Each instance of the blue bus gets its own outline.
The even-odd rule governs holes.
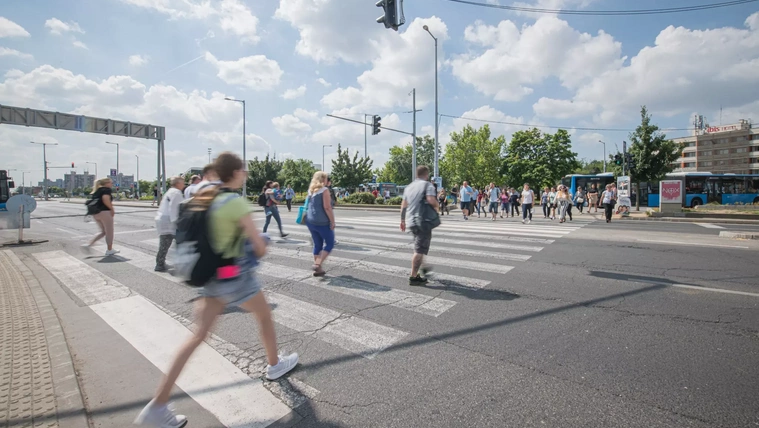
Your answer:
[[[724,205],[739,204],[759,204],[759,174],[714,174],[710,172],[690,172],[686,173],[675,173],[667,174],[666,179],[671,180],[684,180],[685,197],[684,206],[691,208],[709,203],[716,203]],[[641,183],[641,206],[659,207],[659,187],[658,183]]]
[[[599,191],[599,195],[604,190],[606,185],[611,183],[615,183],[616,179],[612,173],[603,173],[594,175],[574,174],[565,176],[561,181],[561,183],[570,189],[570,194],[574,195],[578,187],[582,187],[586,192],[594,183]]]
[[[13,182],[11,177],[9,177],[6,170],[0,170],[0,210],[6,210],[6,203],[10,196],[10,189],[15,188],[15,183]]]

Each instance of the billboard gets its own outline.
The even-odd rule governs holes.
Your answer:
[[[683,181],[679,180],[662,180],[660,183],[660,204],[682,204],[683,200]]]

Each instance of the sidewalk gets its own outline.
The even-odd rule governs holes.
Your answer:
[[[0,427],[84,428],[88,426],[80,391],[71,357],[57,316],[47,296],[32,273],[11,250],[2,250],[0,257]]]

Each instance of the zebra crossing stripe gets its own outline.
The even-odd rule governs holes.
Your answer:
[[[327,262],[331,266],[335,264],[341,267],[402,278],[407,279],[410,267],[401,268],[398,266],[362,260],[357,260],[330,255]],[[433,283],[438,283],[448,286],[481,289],[487,287],[490,283],[490,281],[454,275],[450,275],[441,273],[435,273],[431,278]],[[296,249],[277,246],[270,246],[267,250],[267,254],[301,260],[303,260],[303,252]]]
[[[342,314],[336,311],[313,304],[297,300],[277,293],[267,292],[270,302],[275,298],[282,302],[273,310],[275,322],[296,331],[309,333],[324,341],[367,358],[373,358],[380,352],[408,334],[358,317]],[[153,270],[155,263],[154,257],[137,250],[121,247],[120,252],[116,257],[121,257],[125,262],[162,278],[181,284],[182,280],[167,273],[160,273]],[[159,245],[156,238],[142,242],[151,245]],[[327,320],[322,325],[319,320]]]
[[[534,238],[518,236],[513,236],[507,233],[495,233],[499,231],[494,229],[492,233],[488,233],[488,235],[506,239],[509,241],[518,242],[523,242],[536,243],[546,245],[556,242],[552,239]],[[383,237],[387,233],[393,232],[400,233],[398,226],[399,225],[382,227],[383,226],[374,226],[362,225],[360,231],[368,230],[374,232],[383,232]],[[435,238],[439,236],[447,238],[462,238],[468,240],[472,238],[472,233],[460,233],[447,231],[436,233]],[[338,225],[335,232],[340,234],[348,232],[359,232],[359,229],[341,227],[338,223]]]
[[[130,289],[63,251],[53,251],[33,254],[37,261],[95,312],[102,319],[148,360],[161,370],[167,370],[174,357],[174,352],[193,334],[184,325],[161,310],[143,296],[132,293]],[[205,342],[201,343],[175,383],[195,401],[211,413],[225,426],[265,427],[290,413],[290,409],[262,385],[260,379],[252,379]],[[104,287],[106,291],[97,291]]]
[[[455,305],[456,302],[448,300],[392,288],[390,287],[366,281],[337,276],[330,276],[323,279],[312,277],[312,271],[274,264],[263,261],[257,269],[259,274],[280,279],[285,279],[358,298],[378,303],[392,306],[431,316],[437,317]]]

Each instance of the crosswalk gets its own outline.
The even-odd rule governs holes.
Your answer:
[[[402,325],[387,325],[364,313],[363,308],[385,308],[390,311],[402,311],[406,317],[441,318],[467,301],[456,294],[441,292],[450,289],[464,289],[475,293],[491,285],[492,278],[507,274],[542,251],[547,246],[594,221],[589,217],[561,225],[544,221],[527,224],[512,220],[471,220],[467,222],[447,219],[434,231],[430,255],[425,259],[435,267],[429,287],[408,287],[407,282],[413,245],[411,235],[400,232],[397,218],[353,216],[339,219],[336,235],[339,241],[326,265],[326,278],[314,278],[309,268],[313,260],[309,231],[285,216],[285,227],[290,236],[284,239],[275,238],[257,272],[273,310],[275,321],[287,335],[301,335],[370,361],[408,336]],[[76,257],[59,250],[34,253],[38,262],[157,367],[165,370],[175,349],[190,333],[191,322],[166,310],[121,282],[105,274],[97,262],[99,257]],[[227,426],[244,427],[265,426],[278,419],[300,402],[285,397],[261,379],[262,359],[252,363],[253,357],[241,359],[234,345],[212,336],[181,380],[180,387]],[[125,244],[117,241],[121,253],[112,259],[170,287],[188,288],[175,276],[154,271],[157,236]],[[234,394],[257,398],[240,403],[220,385],[236,384]],[[310,398],[318,393],[317,389],[301,383],[299,391]],[[309,298],[309,291],[327,297],[317,300]],[[100,255],[106,248],[93,249]]]

